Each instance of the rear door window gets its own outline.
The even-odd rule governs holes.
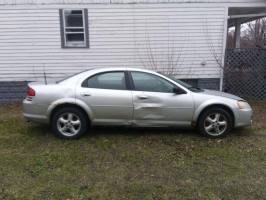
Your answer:
[[[123,90],[126,90],[125,72],[107,72],[105,73],[101,73],[93,76],[88,79],[84,82],[82,86],[84,87],[102,89]]]

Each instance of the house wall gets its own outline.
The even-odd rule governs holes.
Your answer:
[[[15,102],[19,102],[24,98],[25,98],[27,87],[27,82],[25,81],[0,81],[0,104],[6,104]]]
[[[90,4],[95,3],[99,4],[104,3],[126,3],[124,4],[136,2],[137,3],[188,3],[224,3],[228,4],[235,3],[252,3],[256,2],[260,3],[261,2],[265,2],[265,0],[0,0],[0,5],[24,5],[22,4],[28,5],[33,4],[37,5],[41,5],[64,4]]]
[[[34,81],[43,79],[43,71],[45,70],[48,78],[59,78],[85,69],[89,67],[116,67],[120,66],[137,67],[157,66],[155,70],[162,71],[169,65],[168,61],[170,56],[181,59],[172,59],[176,67],[176,73],[179,78],[220,78],[220,69],[217,65],[213,53],[221,55],[223,47],[223,39],[225,7],[210,7],[206,5],[194,5],[162,4],[122,4],[80,5],[30,6],[8,6],[0,7],[0,80],[5,81]],[[61,49],[59,8],[88,8],[90,49]]]
[[[16,82],[43,81],[43,72],[45,71],[49,82],[90,67],[116,67],[120,66],[137,67],[146,67],[151,65],[159,71],[164,71],[169,64],[169,58],[174,57],[180,59],[172,59],[176,69],[174,74],[181,79],[193,79],[205,83],[204,80],[209,80],[213,83],[218,83],[222,72],[215,59],[215,54],[222,58],[225,45],[224,34],[226,27],[227,7],[229,2],[247,2],[247,0],[226,0],[222,1],[210,0],[175,0],[176,3],[157,3],[163,1],[147,1],[130,5],[134,1],[116,0],[109,1],[67,0],[27,0],[0,0],[0,81],[12,83]],[[88,12],[90,49],[61,49],[59,10],[63,8],[87,8]],[[198,2],[218,2],[216,3],[200,3]],[[21,90],[25,89],[24,85]]]

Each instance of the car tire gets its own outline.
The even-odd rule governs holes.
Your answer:
[[[229,112],[222,108],[217,107],[213,107],[213,108],[208,109],[201,114],[198,121],[198,126],[197,126],[199,133],[206,137],[215,139],[216,138],[223,138],[228,135],[231,131],[233,127],[233,118],[231,114]]]
[[[65,139],[77,139],[81,137],[88,131],[89,123],[87,115],[80,109],[73,107],[66,107],[58,110],[53,114],[51,124],[52,130],[55,135],[60,138]]]

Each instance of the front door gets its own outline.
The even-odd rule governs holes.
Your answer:
[[[136,124],[142,126],[166,126],[170,125],[181,126],[189,126],[191,123],[194,110],[194,106],[193,99],[190,93],[184,94],[176,94],[172,91],[178,86],[176,86],[167,80],[163,78],[153,74],[142,72],[131,72],[131,75],[134,89],[133,94],[134,111],[134,115],[133,119]]]
[[[100,73],[88,78],[77,91],[78,98],[82,99],[89,107],[92,111],[93,115],[93,124],[100,124],[121,125],[130,124],[133,116],[133,111],[132,92],[127,88],[126,79],[126,75],[124,71],[117,71],[113,72],[108,72]]]

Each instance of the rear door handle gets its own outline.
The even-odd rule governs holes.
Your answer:
[[[84,93],[82,94],[81,95],[81,96],[86,97],[88,97],[92,95],[88,93]]]
[[[148,99],[148,96],[141,95],[136,97],[139,97],[137,98],[143,100]]]

